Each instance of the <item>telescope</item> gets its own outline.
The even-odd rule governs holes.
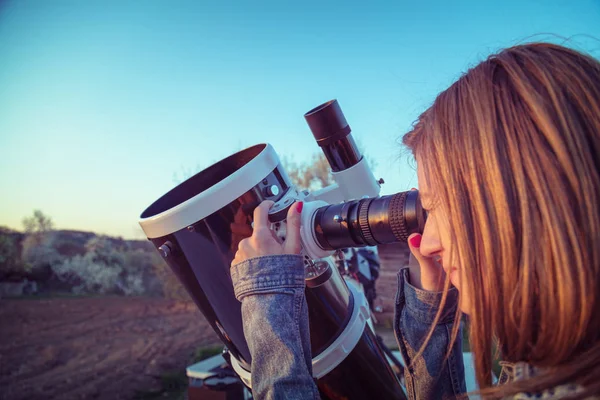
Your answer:
[[[410,234],[422,231],[427,216],[420,204],[418,191],[408,191],[379,197],[382,180],[376,180],[365,159],[359,150],[337,100],[332,100],[309,111],[304,116],[331,169],[334,183],[317,191],[300,190],[293,185],[274,148],[269,144],[258,144],[235,153],[199,172],[174,188],[150,205],[140,216],[140,224],[146,235],[173,271],[226,347],[226,359],[245,385],[251,389],[252,360],[242,327],[241,303],[235,298],[230,273],[230,266],[241,240],[251,235],[253,211],[263,200],[272,200],[274,204],[269,212],[270,227],[278,238],[285,240],[287,211],[295,201],[304,201],[301,219],[301,241],[305,270],[306,296],[309,318],[313,374],[322,399],[406,399],[402,385],[386,359],[386,355],[369,324],[370,309],[363,293],[342,279],[331,256],[340,249],[406,241]]]

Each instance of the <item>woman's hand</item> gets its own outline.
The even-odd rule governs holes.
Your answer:
[[[426,257],[421,254],[420,250],[421,234],[416,233],[409,236],[408,243],[411,253],[409,260],[409,278],[411,285],[422,290],[438,292],[444,290],[445,273],[441,265],[431,257]]]
[[[251,258],[269,255],[290,254],[299,254],[301,249],[300,232],[300,219],[303,202],[297,202],[290,207],[287,214],[287,229],[285,242],[281,243],[270,229],[270,223],[268,220],[268,211],[275,202],[268,200],[263,202],[254,209],[253,227],[253,231],[251,236],[240,241],[237,251],[231,265],[237,264]]]

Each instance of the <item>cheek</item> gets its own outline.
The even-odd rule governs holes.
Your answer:
[[[444,265],[448,267],[449,271],[452,268],[459,268],[460,264],[458,258],[455,244],[450,233],[450,229],[447,220],[444,218],[438,218],[437,227],[438,225],[438,232],[442,246],[444,250],[443,259]]]
[[[455,270],[451,275],[451,280],[453,284],[458,290],[460,294],[459,309],[464,313],[468,315],[471,313],[471,301],[472,297],[469,288],[469,286],[464,284],[464,279],[467,279],[462,275],[460,270]]]

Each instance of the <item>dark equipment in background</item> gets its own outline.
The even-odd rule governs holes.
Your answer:
[[[242,328],[241,305],[235,298],[229,272],[230,264],[241,240],[251,235],[254,208],[264,200],[271,200],[275,202],[269,213],[272,229],[280,239],[285,240],[287,210],[297,199],[305,202],[302,217],[301,238],[305,263],[306,295],[309,312],[314,374],[322,399],[404,399],[405,394],[376,337],[367,323],[370,317],[368,302],[361,292],[346,285],[330,256],[336,249],[402,241],[411,233],[422,230],[426,217],[421,207],[416,191],[378,197],[381,181],[376,180],[357,148],[337,101],[333,100],[308,112],[305,117],[318,143],[332,167],[334,184],[313,193],[299,192],[291,183],[272,146],[259,144],[238,152],[199,172],[158,199],[141,214],[140,224],[148,237],[180,280],[228,350],[229,362],[244,384],[251,388],[251,358]]]
[[[361,284],[370,307],[371,311],[376,312],[374,302],[377,297],[375,284],[379,276],[380,262],[376,247],[363,247],[361,248],[349,248],[340,250],[342,253],[336,253],[335,258],[336,264],[340,273],[354,279]]]

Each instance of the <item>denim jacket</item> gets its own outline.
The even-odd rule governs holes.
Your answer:
[[[257,399],[287,399],[292,400],[321,398],[312,375],[312,362],[308,321],[308,311],[305,296],[304,265],[300,256],[292,255],[253,257],[231,267],[231,274],[235,295],[242,303],[242,314],[244,334],[252,357],[251,377],[253,397]]]
[[[312,376],[312,362],[304,279],[304,265],[300,256],[292,255],[254,257],[231,267],[231,276],[236,297],[242,304],[243,329],[252,358],[252,369],[251,374],[253,395],[254,399],[320,399],[319,392]],[[430,330],[441,300],[441,293],[422,291],[408,283],[408,269],[402,269],[398,274],[398,290],[396,298],[394,329],[398,344],[406,365],[405,374],[407,392],[410,399],[437,399],[450,398],[466,392],[462,351],[462,326],[447,358],[446,357],[456,310],[458,293],[456,289],[450,289],[442,314],[424,351],[418,359],[413,359]],[[552,398],[558,393],[562,395],[578,391],[578,387],[564,386],[543,394],[518,394],[513,399]],[[526,363],[514,364],[511,379],[518,379],[520,370],[531,370]]]
[[[307,307],[304,292],[304,268],[301,256],[283,255],[252,258],[231,267],[231,275],[236,296],[242,303],[243,328],[252,357],[252,369],[251,373],[253,394],[255,399],[319,399],[319,393],[312,376],[312,370]],[[444,362],[456,305],[456,294],[454,289],[449,297],[442,318],[436,327],[430,342],[419,360],[410,368],[405,369],[408,394],[411,399],[444,398],[465,392],[464,374],[460,340],[454,345],[449,359]],[[409,364],[429,330],[439,303],[439,295],[419,290],[406,283],[406,274],[401,272],[399,276],[399,288],[396,303],[395,331],[405,363]]]
[[[415,358],[430,330],[439,309],[442,293],[425,291],[416,288],[408,282],[408,269],[402,269],[398,274],[398,289],[396,299],[394,325],[396,338],[406,365],[405,371],[406,389],[410,399],[434,399],[451,398],[466,392],[462,348],[462,322],[455,342],[454,342],[446,360],[455,318],[458,296],[458,291],[454,288],[450,289],[440,318],[435,327],[427,345],[417,360]]]

